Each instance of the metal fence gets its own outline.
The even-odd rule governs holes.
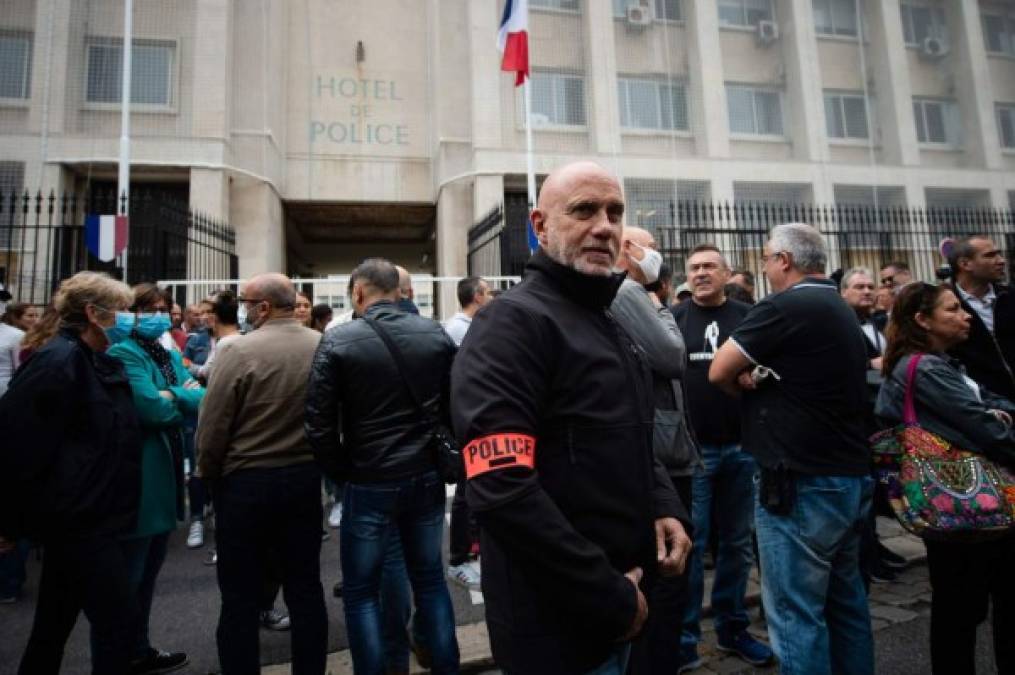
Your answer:
[[[47,304],[53,291],[61,280],[81,270],[104,271],[123,279],[123,270],[117,261],[101,262],[88,251],[85,242],[85,219],[88,214],[117,214],[115,192],[94,190],[90,193],[41,194],[0,194],[0,280],[16,301],[39,305]],[[129,207],[129,237],[126,281],[131,284],[163,278],[234,278],[238,273],[234,230],[227,224],[189,210],[187,205],[165,199],[144,189],[136,190]]]
[[[944,262],[938,250],[944,238],[975,234],[989,235],[1007,256],[1015,250],[1015,216],[1011,210],[987,208],[934,208],[876,207],[864,204],[815,205],[766,202],[721,203],[689,201],[669,201],[663,206],[662,223],[651,228],[665,261],[673,268],[676,281],[683,281],[686,258],[695,246],[708,242],[720,247],[733,267],[753,272],[757,280],[759,298],[769,291],[762,270],[762,249],[772,228],[781,223],[802,222],[814,225],[825,236],[829,255],[828,272],[839,268],[866,267],[876,272],[888,262],[900,261],[909,265],[915,278],[932,282],[936,271]],[[526,215],[523,210],[509,208],[507,201],[504,210],[496,209],[469,230],[469,271],[478,274],[520,274],[529,253],[525,241]]]

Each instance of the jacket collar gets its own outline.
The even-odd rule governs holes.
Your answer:
[[[526,265],[526,273],[534,272],[545,276],[560,289],[563,294],[575,303],[594,309],[606,308],[611,304],[619,288],[626,277],[626,273],[598,276],[584,274],[557,262],[551,258],[540,247]]]
[[[372,317],[382,314],[389,314],[403,312],[405,311],[401,309],[400,302],[397,304],[390,300],[380,300],[370,305],[366,310],[365,315]]]

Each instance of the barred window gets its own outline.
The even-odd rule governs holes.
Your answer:
[[[919,143],[932,144],[944,144],[954,146],[960,145],[961,126],[959,108],[956,101],[914,98],[913,107]]]
[[[906,207],[905,189],[901,186],[841,185],[837,184],[833,186],[835,202],[840,206],[856,206],[884,208]]]
[[[689,129],[686,92],[683,84],[647,79],[619,78],[619,91],[621,126],[627,128],[675,130],[685,131]]]
[[[665,20],[678,21],[683,19],[681,8],[681,0],[653,0],[650,4],[654,9],[654,18],[658,20]],[[612,0],[614,16],[619,18],[626,17],[628,6],[639,6],[645,3],[641,0]]]
[[[131,89],[131,103],[136,104],[168,107],[173,105],[174,83],[175,43],[168,41],[134,40],[132,48]],[[119,38],[90,38],[86,47],[86,101],[90,103],[119,103],[121,98],[122,62],[123,41]]]
[[[926,38],[931,37],[943,39],[947,38],[947,27],[944,11],[939,7],[909,2],[902,2],[901,11],[905,44],[909,46],[920,46]]]
[[[826,90],[824,97],[827,133],[830,138],[845,139],[866,139],[870,137],[867,113],[867,107],[862,93],[848,93],[834,92]]]
[[[856,0],[813,0],[813,9],[816,32],[821,35],[846,36],[857,36],[858,32]]]
[[[727,93],[730,131],[734,133],[779,136],[784,135],[780,92],[776,91],[738,85],[727,85]]]
[[[24,193],[24,174],[25,166],[23,162],[11,161],[0,161],[0,208],[0,250],[6,250],[19,247],[22,230],[9,228],[12,210],[20,214],[22,204],[21,198]],[[20,215],[15,217],[20,223]],[[16,244],[12,247],[12,238]]]
[[[534,129],[543,126],[585,126],[586,120],[584,81],[582,76],[541,71],[533,71],[531,80],[532,91],[532,119]]]
[[[1015,14],[1008,15],[991,13],[983,13],[982,18],[985,46],[987,51],[991,53],[1004,54],[1015,56]]]
[[[1001,145],[1005,148],[1015,149],[1015,104],[997,105],[999,132]]]
[[[0,33],[0,98],[15,99],[27,99],[30,95],[30,86],[32,55],[32,39],[30,35],[19,33]]]
[[[580,11],[580,0],[529,0],[529,5],[534,8],[543,8],[577,12]]]
[[[753,27],[763,20],[770,21],[774,20],[774,9],[772,0],[718,0],[718,8],[720,23],[724,25],[747,27]]]

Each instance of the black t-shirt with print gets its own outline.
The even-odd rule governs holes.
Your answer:
[[[724,343],[750,310],[751,305],[730,299],[718,307],[703,307],[689,300],[673,307],[672,312],[686,344],[689,361],[684,380],[687,393],[687,405],[692,425],[698,440],[707,445],[739,443],[741,439],[740,402],[729,396],[708,381],[708,372],[716,351]]]
[[[764,467],[772,468],[781,462],[797,472],[815,475],[846,476],[869,474],[870,456],[865,430],[867,350],[856,315],[840,296],[834,282],[825,279],[807,278],[783,291],[770,295],[753,307],[730,337],[751,361],[772,369],[779,379],[770,378],[743,396],[744,423],[743,446]]]

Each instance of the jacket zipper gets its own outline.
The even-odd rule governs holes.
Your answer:
[[[625,364],[625,374],[627,379],[637,393],[639,402],[646,399],[641,384],[631,375],[631,367],[640,364],[637,348],[632,340],[627,340],[630,356],[624,356],[624,360],[629,362]],[[613,334],[620,353],[625,352],[625,342],[621,334],[621,329],[609,308],[603,310],[606,318],[612,329]],[[653,464],[654,451],[649,438],[649,460],[644,467],[647,473],[649,486],[654,486]],[[627,360],[633,358],[634,364]],[[641,419],[637,420],[641,427]],[[654,398],[652,402],[654,407]]]

